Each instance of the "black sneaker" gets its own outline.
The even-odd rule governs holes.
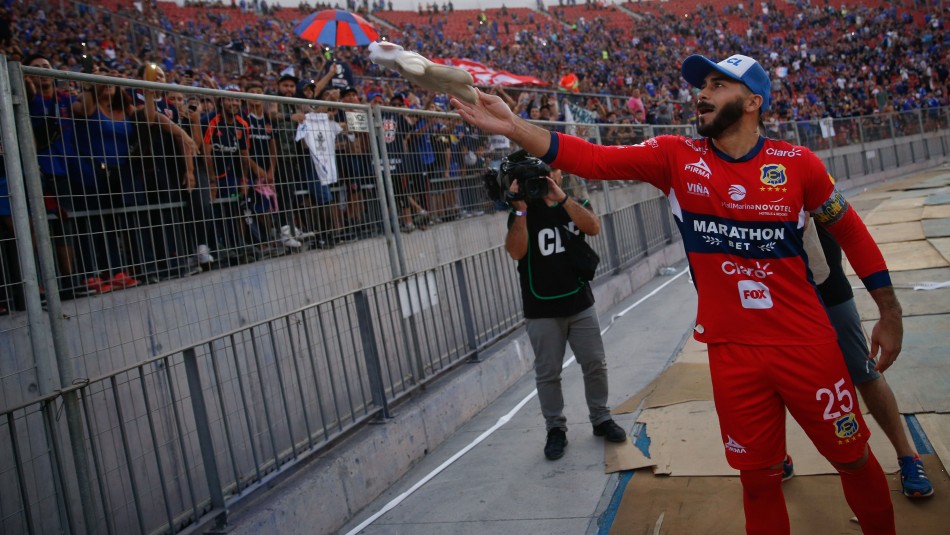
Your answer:
[[[593,426],[593,434],[596,436],[603,436],[607,440],[611,442],[620,443],[626,441],[626,432],[611,419],[609,419],[601,423]]]
[[[565,431],[559,428],[555,428],[548,431],[546,443],[544,449],[545,457],[549,460],[556,460],[564,456],[566,446],[568,442]]]

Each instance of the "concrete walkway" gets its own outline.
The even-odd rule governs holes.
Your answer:
[[[604,449],[602,439],[593,436],[586,415],[580,367],[571,358],[567,358],[563,375],[569,443],[566,455],[556,462],[547,461],[542,453],[546,433],[536,397],[533,375],[529,373],[423,460],[417,466],[343,528],[339,533],[392,534],[579,534],[608,533],[617,501],[629,479],[629,473],[604,475]],[[658,276],[600,318],[608,356],[611,406],[616,406],[639,391],[667,367],[684,343],[695,318],[696,294],[685,270],[685,261],[680,263],[674,276]],[[866,213],[875,200],[902,198],[903,191],[885,192],[892,181],[852,195],[868,199],[859,211]],[[950,345],[950,313],[937,313],[937,319],[945,328],[926,333],[927,337],[939,336],[942,348]],[[628,431],[637,432],[635,412],[615,418]],[[934,199],[950,194],[950,185],[941,189],[938,184],[926,193]],[[905,337],[905,348],[913,344],[913,330]],[[927,177],[939,177],[939,171],[928,171]],[[935,292],[950,292],[949,287]],[[946,268],[938,275],[946,277]]]
[[[587,418],[580,367],[569,358],[562,376],[568,424],[568,446],[566,455],[556,462],[546,461],[542,451],[546,435],[536,396],[533,374],[528,374],[487,409],[472,420],[340,532],[345,533],[361,525],[365,534],[428,534],[597,533],[597,521],[617,486],[618,475],[604,475],[604,440],[593,436]],[[600,320],[608,356],[611,407],[621,403],[652,381],[671,361],[692,326],[697,297],[682,263],[675,277],[657,277]],[[634,428],[635,414],[617,416],[616,421],[627,430]]]

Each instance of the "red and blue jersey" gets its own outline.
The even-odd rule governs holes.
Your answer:
[[[696,337],[699,341],[773,345],[813,345],[835,340],[835,333],[822,306],[808,267],[803,245],[804,225],[809,213],[826,226],[844,248],[853,267],[869,289],[891,285],[884,260],[859,217],[838,192],[819,158],[806,148],[763,138],[746,156],[736,160],[717,150],[708,139],[692,139],[676,136],[660,136],[632,146],[596,146],[575,137],[552,133],[551,148],[543,159],[555,167],[589,179],[646,181],[666,193],[683,240],[698,295]]]
[[[241,161],[242,153],[248,151],[248,134],[249,126],[242,116],[235,115],[229,123],[222,115],[218,114],[211,118],[204,132],[204,143],[210,146],[215,175],[219,178],[227,176],[236,178],[241,172]]]

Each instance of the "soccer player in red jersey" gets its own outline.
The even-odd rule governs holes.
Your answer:
[[[572,136],[547,131],[515,116],[501,99],[482,93],[474,106],[452,98],[452,103],[464,119],[487,133],[504,135],[550,165],[589,179],[616,180],[638,179],[654,185],[666,194],[680,230],[698,295],[698,307],[694,338],[707,344],[716,406],[728,463],[740,471],[748,534],[788,534],[789,522],[780,483],[785,452],[785,408],[790,411],[820,451],[838,470],[847,500],[865,533],[894,534],[894,515],[885,475],[867,444],[869,434],[857,404],[854,387],[805,260],[802,236],[809,213],[836,238],[881,311],[872,333],[870,356],[878,358],[877,371],[885,371],[899,355],[903,335],[902,314],[882,255],[856,212],[835,188],[821,160],[807,148],[761,137],[757,129],[760,114],[769,108],[771,84],[766,71],[752,58],[736,54],[718,63],[694,54],[681,65],[684,79],[699,90],[696,106],[699,137],[659,136],[632,146],[598,146]]]

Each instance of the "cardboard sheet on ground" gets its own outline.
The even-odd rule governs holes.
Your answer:
[[[895,293],[902,307],[903,318],[926,315],[950,313],[950,288],[940,288],[932,290],[918,290],[896,287]],[[861,318],[865,321],[875,320],[879,318],[879,311],[877,305],[867,291],[859,290],[855,292],[855,303]],[[932,282],[936,280],[932,278],[927,281],[918,280],[917,283]],[[895,279],[894,285],[899,284]]]
[[[924,207],[923,212],[922,219],[938,219],[950,217],[950,205],[944,204],[940,205],[928,205]]]
[[[918,221],[905,222],[881,225],[874,225],[867,227],[870,233],[875,242],[879,244],[897,242],[921,240],[925,239],[922,224]]]
[[[712,400],[712,388],[708,364],[696,363],[674,363],[653,381],[636,394],[612,410],[612,414],[623,414],[635,411],[643,400],[643,409],[659,407],[690,401]]]
[[[890,271],[902,271],[933,268],[947,266],[950,262],[931,244],[931,240],[919,240],[915,241],[880,244],[880,248]],[[845,272],[849,275],[856,274],[849,261],[845,259]]]
[[[950,237],[950,218],[940,218],[938,219],[926,219],[921,221],[921,224],[925,237],[930,239],[946,237]]]
[[[929,240],[934,249],[938,251],[940,255],[944,258],[947,263],[950,263],[950,238],[935,238]]]
[[[706,344],[698,341],[692,336],[689,336],[681,349],[681,353],[696,352],[705,352],[707,348]]]
[[[877,210],[885,211],[898,210],[902,210],[918,208],[924,205],[927,197],[925,196],[896,199],[888,199],[880,203]]]
[[[704,350],[700,351],[685,352],[678,354],[674,361],[675,363],[690,364],[704,364],[708,366],[708,352]]]
[[[950,414],[940,414],[928,413],[926,414],[917,414],[916,417],[920,425],[932,446],[936,455],[942,462],[944,466],[950,465]],[[928,470],[928,474],[936,468],[926,463],[925,466]]]
[[[950,367],[946,366],[950,359],[950,349],[945,342],[947,323],[947,314],[904,318],[904,341],[901,354],[895,364],[884,374],[893,389],[901,414],[917,414],[929,412],[950,413],[950,396],[947,396],[947,385],[950,385]],[[870,330],[872,322],[864,322],[864,329]]]
[[[880,206],[872,212],[864,216],[864,220],[867,225],[879,225],[896,223],[914,221],[920,221],[923,211],[921,208],[916,208],[897,210],[881,210]]]
[[[925,205],[937,205],[950,204],[950,193],[945,194],[938,194],[929,196],[925,201]]]
[[[644,410],[636,420],[646,425],[646,432],[651,441],[649,455],[656,464],[655,473],[676,476],[710,476],[737,475],[736,471],[726,463],[716,412],[712,401],[697,401]],[[801,475],[836,474],[834,468],[820,455],[799,425],[787,414],[786,425],[787,449],[794,459],[796,473]],[[892,447],[884,433],[871,418],[867,416],[866,420],[871,434],[870,445],[876,451],[892,451]],[[878,458],[887,473],[898,470],[896,459],[889,455]]]
[[[646,469],[638,471],[628,483],[610,530],[610,535],[676,534],[711,535],[744,533],[744,515],[742,506],[741,487],[738,477],[654,477]],[[853,515],[846,502],[837,476],[797,476],[783,485],[793,535],[838,534],[861,534],[860,527],[849,520]],[[950,509],[950,480],[946,472],[938,469],[939,459],[927,454],[923,458],[936,492],[933,498],[925,500],[909,501],[900,494],[899,476],[893,474],[888,476],[898,533],[921,535],[946,534],[946,511]]]
[[[612,443],[608,441],[604,441],[605,449],[605,474],[613,473],[624,470],[632,470],[655,466],[655,461],[647,457],[634,445],[629,436],[626,442],[622,443]]]

